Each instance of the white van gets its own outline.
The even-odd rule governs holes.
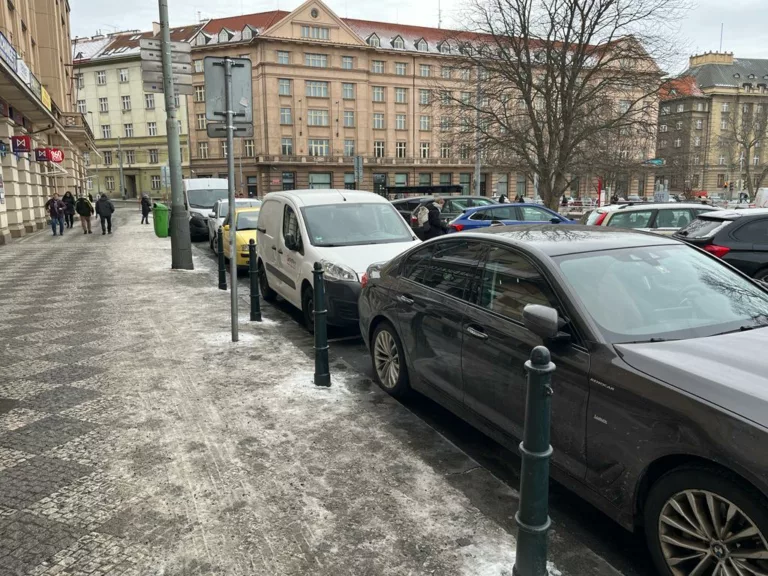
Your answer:
[[[209,239],[208,228],[208,216],[217,200],[228,199],[228,179],[212,178],[200,178],[196,179],[183,179],[184,202],[189,214],[191,240]]]
[[[755,208],[768,208],[768,188],[762,187],[757,190],[753,204]]]
[[[420,242],[396,210],[386,199],[371,192],[348,190],[315,189],[267,193],[261,208],[257,231],[258,268],[261,292],[265,300],[272,300],[278,294],[303,312],[306,325],[311,329],[313,325],[313,267],[315,262],[323,264],[329,325],[358,325],[357,301],[361,290],[360,279],[370,264],[389,260]]]

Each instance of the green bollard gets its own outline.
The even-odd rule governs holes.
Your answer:
[[[221,225],[218,230],[217,242],[218,246],[218,258],[219,280],[218,288],[222,290],[227,290],[226,270],[224,254],[223,231]]]
[[[547,564],[548,532],[551,522],[548,512],[549,462],[553,450],[550,445],[551,403],[551,375],[555,370],[555,365],[551,362],[550,351],[545,346],[538,346],[532,350],[529,360],[525,364],[525,368],[528,373],[526,406],[524,430],[524,438],[520,445],[521,458],[522,459],[519,508],[515,516],[518,527],[516,554],[516,562],[513,568],[513,576],[547,576]]]
[[[250,239],[249,244],[249,266],[250,288],[250,298],[251,302],[250,315],[250,320],[261,322],[262,320],[260,305],[259,288],[257,268],[256,249],[255,239]]]
[[[330,378],[328,352],[329,348],[327,336],[327,311],[325,303],[324,286],[324,272],[322,266],[319,262],[315,262],[313,271],[314,289],[314,319],[315,361],[314,384],[317,386],[323,386],[328,387],[331,385]]]

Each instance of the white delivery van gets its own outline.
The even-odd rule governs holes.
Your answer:
[[[358,325],[358,299],[361,289],[360,279],[370,264],[389,260],[419,242],[411,229],[390,202],[375,193],[351,190],[316,189],[277,192],[266,194],[261,207],[257,231],[258,268],[261,292],[265,300],[272,300],[278,294],[303,312],[306,325],[313,329],[313,268],[316,261],[323,265],[329,325]]]
[[[209,239],[208,228],[208,216],[217,200],[228,199],[228,179],[213,178],[199,178],[195,179],[183,179],[184,202],[189,214],[191,240]]]

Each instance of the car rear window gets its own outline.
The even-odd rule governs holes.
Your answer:
[[[611,215],[607,225],[610,227],[629,228],[648,228],[653,212],[652,210],[644,211],[638,211],[624,212],[619,210]]]
[[[704,216],[700,216],[694,220],[686,227],[679,231],[678,234],[687,238],[695,239],[698,238],[708,238],[712,237],[722,230],[732,224],[732,220],[726,220]]]

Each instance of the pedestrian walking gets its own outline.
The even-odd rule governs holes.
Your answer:
[[[507,195],[501,194],[499,198],[499,203],[507,203],[508,201]]]
[[[438,195],[432,202],[427,205],[428,215],[427,222],[428,226],[424,235],[426,240],[446,234],[448,230],[447,224],[441,220],[440,215],[446,201]]]
[[[618,204],[619,200],[618,196],[615,193],[611,195],[610,200],[611,204]]]
[[[110,235],[112,232],[112,215],[115,209],[113,204],[108,198],[106,194],[102,194],[98,201],[96,203],[95,209],[96,213],[100,218],[101,227],[102,231],[102,235],[109,233]]]
[[[84,235],[85,234],[92,234],[91,223],[91,218],[95,212],[94,207],[90,200],[87,198],[82,196],[76,200],[75,210],[79,216]]]
[[[66,227],[71,229],[73,226],[75,210],[75,199],[73,195],[70,191],[66,191],[62,199],[65,205],[65,219]]]
[[[520,194],[518,193],[515,198],[515,203],[524,203],[525,201],[524,197]]]
[[[149,224],[148,216],[150,212],[151,208],[151,202],[148,195],[144,193],[141,200],[141,207],[142,217],[141,224]]]
[[[66,210],[66,206],[59,196],[55,191],[53,195],[46,203],[45,208],[49,211],[49,215],[51,219],[51,225],[54,237],[56,234],[56,227],[59,226],[59,235],[63,235],[64,225],[64,217]]]

